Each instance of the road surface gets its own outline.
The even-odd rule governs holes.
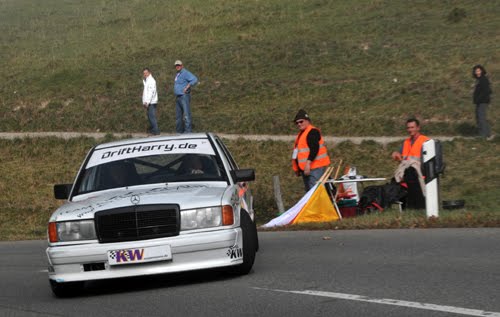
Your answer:
[[[229,277],[215,271],[208,271],[87,283],[84,292],[75,298],[59,299],[52,296],[47,279],[45,251],[46,241],[24,241],[0,242],[1,287],[0,292],[0,316],[247,316],[496,316],[500,316],[500,228],[486,229],[439,229],[260,232],[260,248],[253,271],[249,275],[241,277]]]

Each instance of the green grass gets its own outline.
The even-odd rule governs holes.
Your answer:
[[[146,116],[140,105],[142,67],[151,67],[159,87],[159,123],[163,132],[174,132],[174,100],[171,90],[174,74],[173,61],[180,58],[201,81],[193,93],[193,111],[195,130],[245,134],[292,134],[296,132],[291,122],[298,108],[304,107],[325,136],[403,135],[403,122],[409,116],[417,116],[423,121],[425,133],[431,135],[472,135],[476,134],[471,96],[473,82],[470,72],[473,65],[480,63],[489,71],[493,92],[500,92],[500,53],[498,49],[500,22],[500,6],[497,0],[484,2],[466,0],[446,1],[333,0],[203,1],[120,1],[116,0],[58,1],[0,0],[0,131],[63,131],[146,132]],[[86,152],[97,140],[83,138],[68,141],[47,139],[0,140],[0,239],[22,239],[43,238],[48,215],[61,204],[52,198],[52,184],[72,180]],[[443,199],[466,199],[466,210],[449,213],[453,220],[444,215],[435,223],[418,217],[385,213],[327,225],[337,227],[376,227],[387,222],[390,227],[420,225],[447,226],[441,222],[482,225],[499,223],[499,147],[497,138],[493,143],[480,140],[460,140],[444,143],[448,169],[441,186]],[[293,176],[289,166],[290,144],[279,142],[254,142],[240,140],[227,142],[241,165],[256,168],[257,180],[253,187],[259,223],[263,223],[277,214],[272,193],[272,175],[280,175],[286,208],[291,206],[303,195],[301,179]],[[385,148],[373,142],[358,145],[342,143],[328,149],[336,161],[342,158],[365,175],[390,177],[396,166],[387,155],[400,145],[392,144]],[[489,116],[494,132],[500,132],[498,98],[494,94]]]
[[[0,131],[82,131],[145,132],[146,117],[140,105],[142,67],[150,66],[158,82],[160,98],[160,126],[164,132],[174,132],[174,97],[164,86],[171,86],[174,74],[173,61],[181,58],[188,68],[201,79],[193,94],[194,130],[239,133],[289,134],[295,131],[290,122],[298,108],[304,107],[326,135],[401,135],[403,122],[411,114],[424,120],[426,132],[435,135],[469,135],[475,133],[473,107],[471,103],[471,66],[480,62],[490,71],[494,92],[500,91],[500,52],[497,47],[500,25],[500,6],[497,1],[480,2],[467,0],[447,1],[322,0],[216,1],[124,1],[113,0],[65,1],[47,0],[42,3],[25,0],[0,0],[0,75],[3,80],[0,90]],[[500,131],[499,107],[492,106],[489,115],[494,131]]]
[[[53,199],[53,185],[57,183],[68,183],[72,181],[88,150],[100,140],[81,138],[66,140],[54,138],[27,138],[12,140],[0,140],[0,207],[0,240],[44,239],[47,222],[51,213],[63,202]],[[499,137],[492,141],[486,141],[478,139],[461,139],[444,143],[444,151],[447,168],[446,174],[441,180],[441,196],[443,200],[466,199],[465,210],[441,211],[439,219],[426,219],[424,212],[398,212],[387,210],[380,214],[373,214],[333,223],[286,227],[291,230],[308,228],[313,229],[401,228],[428,227],[473,227],[500,226],[500,174]],[[290,165],[290,143],[276,141],[254,142],[241,139],[234,141],[225,141],[241,168],[250,167],[256,169],[256,180],[251,186],[258,224],[262,224],[278,215],[273,193],[272,177],[277,174],[280,178],[284,204],[287,209],[294,205],[304,194],[302,180],[293,174]],[[329,152],[336,166],[341,158],[345,164],[357,167],[361,175],[391,178],[397,164],[390,160],[390,153],[400,145],[392,143],[386,147],[373,142],[366,142],[360,145],[343,142],[335,146],[329,145]],[[106,140],[112,140],[109,135]]]
[[[382,212],[349,218],[345,218],[341,221],[324,223],[309,223],[270,228],[261,228],[261,231],[324,230],[381,229],[405,229],[428,228],[457,228],[500,227],[500,213],[495,211],[487,212],[472,212],[464,209],[458,210],[441,210],[438,217],[426,217],[425,211],[404,211],[401,213],[397,210],[391,209],[387,209]]]

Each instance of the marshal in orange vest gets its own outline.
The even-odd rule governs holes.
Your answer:
[[[296,158],[292,158],[292,167],[295,172],[302,171],[304,170],[310,151],[307,142],[307,136],[309,132],[313,129],[320,130],[311,125],[309,125],[306,129],[297,135],[294,146],[294,153],[297,152]],[[328,155],[327,150],[323,137],[320,137],[318,154],[311,163],[310,168],[313,169],[328,166],[330,165],[330,159]]]
[[[402,152],[402,156],[403,160],[411,160],[409,159],[420,161],[421,159],[421,154],[424,141],[425,142],[430,139],[429,138],[423,135],[419,135],[413,144],[411,144],[411,137],[406,139],[403,144]]]

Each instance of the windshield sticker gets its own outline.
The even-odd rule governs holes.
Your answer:
[[[152,142],[141,144],[127,145],[95,150],[86,167],[86,169],[94,166],[124,159],[154,155],[167,154],[201,154],[214,155],[215,153],[209,141],[207,140],[193,139],[191,140],[176,140]]]
[[[183,185],[179,186],[174,186],[170,187],[156,188],[140,192],[129,192],[119,195],[112,196],[105,200],[82,207],[74,209],[66,210],[59,213],[61,215],[71,213],[77,213],[76,217],[80,218],[84,217],[89,214],[91,214],[105,206],[111,204],[116,201],[129,198],[130,199],[134,196],[138,196],[151,194],[158,193],[163,193],[175,191],[189,190],[199,188],[207,188],[207,185]]]

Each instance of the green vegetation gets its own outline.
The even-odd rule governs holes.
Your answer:
[[[72,181],[88,150],[99,141],[88,138],[65,140],[54,138],[45,138],[27,139],[0,140],[0,192],[0,240],[33,239],[44,239],[47,222],[51,213],[63,202],[53,199],[53,185],[57,183],[67,183]],[[499,137],[492,141],[462,139],[443,143],[444,147],[447,169],[445,176],[441,179],[442,200],[466,199],[466,209],[446,212],[442,210],[439,219],[426,219],[424,212],[405,212],[401,214],[395,210],[349,219],[334,223],[307,225],[308,229],[328,229],[443,227],[463,227],[500,226],[500,200],[499,196],[500,174]],[[277,215],[277,210],[273,195],[272,176],[277,174],[280,178],[284,204],[287,209],[297,202],[304,193],[301,178],[295,177],[291,170],[289,156],[290,144],[276,141],[254,142],[241,139],[234,141],[225,141],[241,166],[256,168],[256,180],[252,185],[258,224],[263,224]],[[386,148],[374,142],[366,142],[360,145],[344,142],[333,147],[329,145],[329,151],[337,165],[341,157],[345,163],[355,166],[362,175],[391,178],[396,165],[389,157],[389,153],[400,145],[392,144]],[[287,229],[304,229],[304,226],[295,226]]]
[[[145,65],[151,68],[160,87],[160,126],[165,133],[174,131],[174,102],[172,93],[165,90],[165,85],[171,85],[174,73],[173,60],[182,59],[190,70],[199,76],[200,82],[193,95],[194,130],[233,133],[289,134],[295,130],[290,122],[298,107],[305,107],[326,135],[400,135],[403,121],[412,114],[422,118],[430,135],[474,135],[474,116],[471,101],[471,66],[482,63],[491,74],[494,92],[500,92],[500,80],[495,79],[500,71],[498,40],[500,8],[497,1],[480,2],[467,0],[448,1],[326,0],[286,0],[246,1],[241,0],[145,1],[93,0],[83,1],[56,1],[0,0],[0,75],[3,80],[0,90],[0,131],[71,131],[145,132],[146,118],[139,105],[142,88],[141,71]],[[499,106],[489,109],[494,131],[500,131]]]
[[[159,86],[159,121],[162,132],[174,132],[174,100],[171,89],[174,74],[173,61],[179,58],[201,79],[193,94],[194,131],[247,134],[295,134],[291,121],[298,108],[304,107],[325,135],[346,136],[403,135],[403,121],[410,116],[421,118],[427,135],[475,135],[471,67],[480,62],[489,71],[494,93],[500,92],[500,51],[498,45],[500,6],[497,1],[480,2],[467,0],[446,1],[330,0],[260,0],[124,1],[112,0],[60,1],[2,0],[0,8],[0,131],[146,132],[147,119],[140,105],[142,67],[151,68]],[[68,141],[46,138],[0,141],[0,239],[43,239],[48,216],[60,203],[52,198],[52,184],[71,181],[85,154],[97,140],[82,138]],[[442,214],[438,220],[427,220],[417,213],[394,214],[390,212],[347,220],[327,226],[342,228],[499,225],[499,137],[492,142],[477,140],[460,140],[444,143],[448,169],[441,186],[443,199],[466,199],[466,209]],[[289,165],[289,144],[281,142],[254,142],[240,140],[227,142],[242,166],[256,167],[257,179],[253,187],[259,223],[263,223],[276,215],[271,183],[272,175],[280,175],[286,208],[292,206],[303,193],[300,178],[293,177]],[[356,167],[364,175],[390,177],[396,165],[387,156],[397,144],[385,148],[373,142],[358,145],[342,143],[330,148],[332,156]],[[489,116],[494,132],[500,132],[498,99],[494,94]]]

